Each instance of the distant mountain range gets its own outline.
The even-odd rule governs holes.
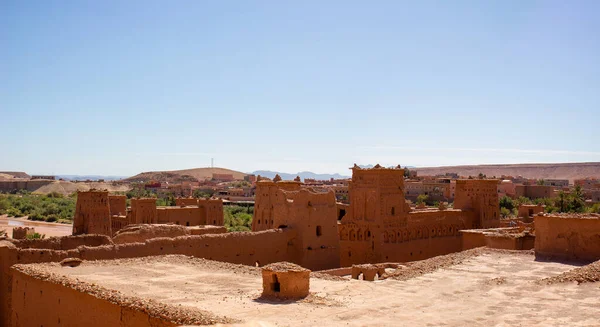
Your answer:
[[[62,179],[71,181],[74,180],[84,181],[87,180],[99,180],[101,179],[107,181],[119,180],[122,179],[127,178],[127,176],[115,176],[93,175],[56,175],[56,179]]]
[[[263,177],[274,178],[278,173],[283,180],[292,180],[298,176],[303,180],[307,178],[311,179],[322,180],[328,180],[332,178],[337,179],[343,179],[350,178],[349,176],[345,176],[338,174],[320,174],[307,171],[300,172],[296,173],[287,173],[271,171],[261,170],[252,172],[252,174]]]

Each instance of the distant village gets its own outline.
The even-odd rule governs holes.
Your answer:
[[[436,205],[441,202],[453,203],[455,197],[456,183],[457,179],[489,179],[498,181],[497,191],[499,197],[507,196],[514,199],[524,197],[533,200],[545,198],[556,198],[560,191],[567,194],[577,187],[580,188],[588,205],[600,203],[600,178],[589,178],[575,179],[572,184],[568,179],[532,179],[519,176],[486,176],[482,174],[475,176],[460,176],[455,173],[431,176],[419,176],[416,170],[405,169],[405,198],[414,203],[423,202],[427,205]],[[243,179],[236,179],[233,174],[215,174],[204,180],[198,180],[190,176],[184,175],[177,181],[138,181],[118,180],[114,181],[96,180],[68,181],[71,183],[90,184],[97,188],[101,188],[93,183],[99,183],[134,190],[155,194],[157,198],[176,197],[215,198],[222,199],[225,205],[234,204],[253,205],[254,201],[257,181],[271,179],[260,175],[246,174]],[[13,173],[12,178],[0,179],[0,192],[9,193],[14,193],[20,190],[34,192],[42,186],[58,181],[63,181],[55,176],[45,175],[29,175],[22,173]],[[320,180],[307,178],[303,180],[298,176],[294,181],[301,182],[303,186],[318,192],[328,192],[333,189],[337,201],[345,204],[349,203],[348,188],[350,179],[336,179]],[[3,176],[8,176],[12,172],[0,172]],[[275,181],[282,179],[276,175]]]

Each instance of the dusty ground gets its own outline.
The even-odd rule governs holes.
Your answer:
[[[77,268],[63,268],[56,264],[41,264],[54,273],[64,274],[83,282],[93,283],[109,289],[117,289],[125,295],[151,299],[168,304],[209,311],[217,315],[248,321],[264,321],[280,326],[379,326],[383,325],[396,326],[600,326],[600,283],[584,283],[579,285],[575,282],[546,285],[539,283],[541,279],[558,275],[576,267],[561,263],[535,261],[534,256],[527,252],[518,254],[499,251],[482,251],[481,255],[468,257],[453,265],[447,265],[431,272],[402,281],[390,279],[373,282],[350,280],[337,281],[311,278],[311,294],[307,299],[296,302],[266,302],[260,299],[262,281],[257,268],[219,263],[179,256],[156,257],[100,262],[85,262]]]
[[[12,229],[15,227],[34,227],[36,232],[47,235],[46,237],[72,235],[72,224],[68,224],[50,223],[34,221],[27,220],[26,218],[9,218],[5,215],[0,215],[0,230],[6,230],[8,236],[12,238]]]

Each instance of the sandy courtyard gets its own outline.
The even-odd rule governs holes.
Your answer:
[[[176,256],[157,257],[99,262],[86,262],[75,268],[62,268],[55,264],[48,267],[53,272],[69,276],[110,289],[117,289],[126,295],[155,299],[161,302],[209,311],[218,315],[248,321],[263,321],[279,326],[380,326],[384,325],[395,326],[600,326],[600,283],[540,285],[535,280],[556,275],[575,267],[560,263],[534,261],[534,255],[487,252],[482,255],[468,259],[463,263],[404,281],[390,279],[373,282],[353,280],[328,280],[311,277],[311,295],[306,299],[296,302],[269,302],[260,299],[261,279],[258,269]]]

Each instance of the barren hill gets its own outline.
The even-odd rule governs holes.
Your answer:
[[[54,181],[31,191],[37,193],[45,194],[49,193],[56,192],[60,193],[64,195],[68,195],[74,192],[79,191],[88,191],[91,189],[103,190],[107,190],[110,192],[125,192],[130,190],[132,188],[126,184],[115,184],[108,182],[76,182],[78,183],[67,181]]]
[[[413,168],[420,175],[433,175],[449,173],[457,173],[462,176],[476,176],[480,173],[487,175],[488,177],[495,176],[500,177],[501,175],[514,176],[522,176],[526,178],[545,179],[567,179],[571,182],[576,179],[589,177],[600,178],[600,162],[589,162],[587,163],[566,163],[544,164],[505,164],[483,165],[452,166],[442,167],[435,167]]]
[[[124,181],[135,182],[157,181],[164,182],[200,181],[211,179],[213,174],[231,174],[236,179],[242,180],[247,174],[229,169],[221,168],[195,168],[191,169],[168,171],[164,171],[144,172],[126,179]]]
[[[0,177],[2,177],[4,179],[18,178],[25,179],[29,179],[32,177],[31,176],[24,172],[16,172],[4,171],[0,171]]]

